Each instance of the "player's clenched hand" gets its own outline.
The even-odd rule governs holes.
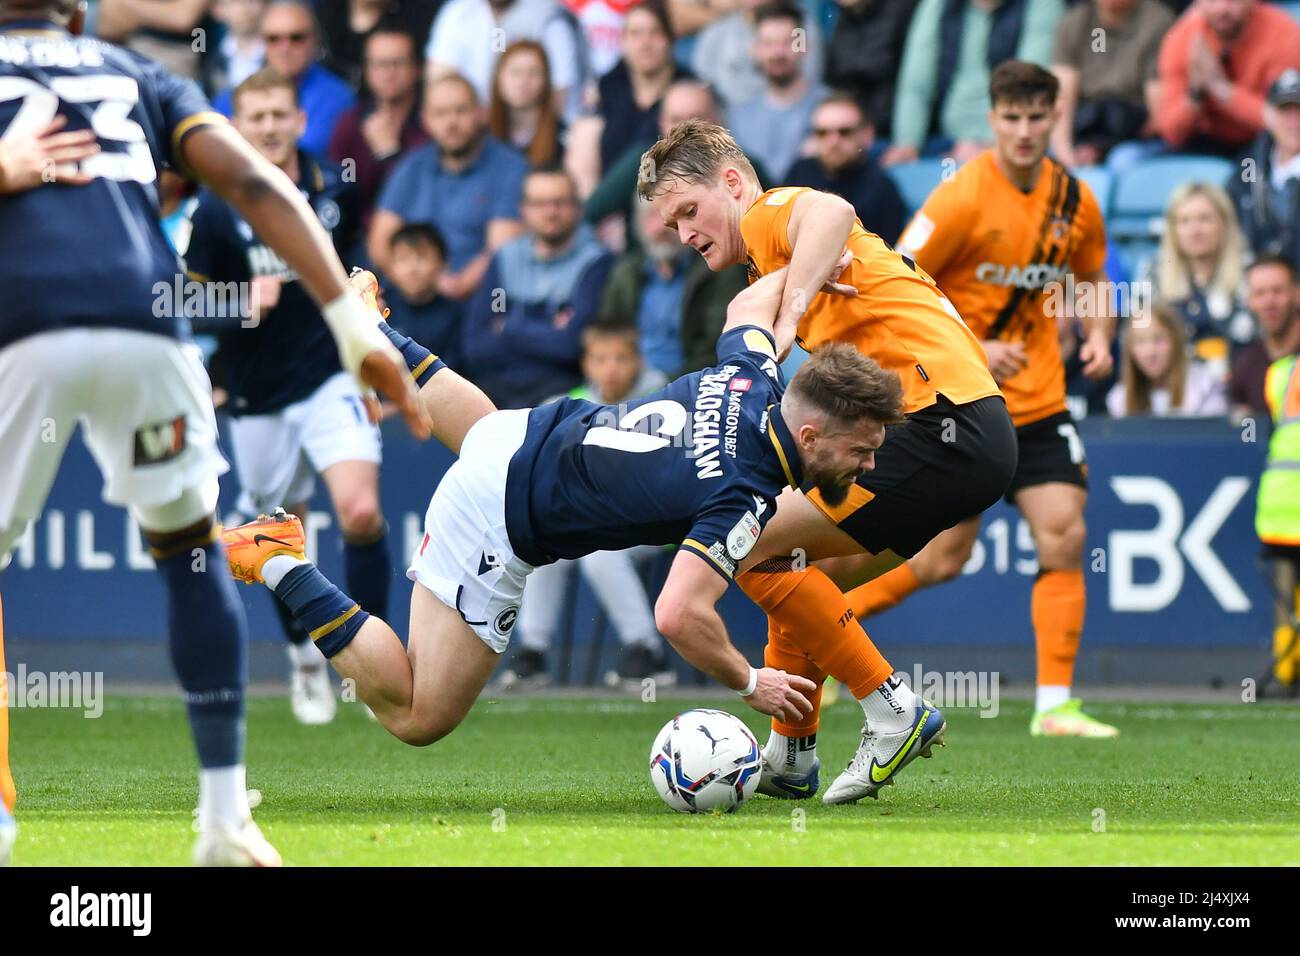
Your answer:
[[[366,301],[358,290],[350,284],[345,293],[322,307],[322,315],[338,347],[341,365],[363,385],[376,390],[395,405],[406,421],[408,427],[417,438],[426,439],[431,435],[431,423],[421,403],[402,357],[379,327],[380,315],[373,304]]]
[[[981,343],[986,353],[990,371],[999,385],[1023,369],[1027,362],[1027,357],[1023,344],[1016,342],[1003,342],[995,340],[986,340]]]
[[[101,151],[93,130],[60,132],[68,120],[63,116],[57,116],[38,132],[7,137],[0,145],[0,194],[16,193],[50,183],[69,185],[87,185],[94,177],[80,171],[76,164]]]
[[[850,284],[837,282],[854,259],[853,252],[846,247],[842,252],[835,266],[822,287],[821,291],[831,294],[849,297],[854,297],[858,295],[858,291],[856,287]]]
[[[1113,367],[1113,359],[1109,342],[1104,334],[1095,334],[1090,336],[1081,344],[1079,356],[1083,364],[1082,371],[1085,376],[1092,380],[1099,380],[1104,379],[1110,375]]]
[[[806,695],[816,692],[816,684],[809,679],[780,670],[766,667],[759,670],[755,691],[745,699],[755,710],[787,722],[794,722],[812,712],[812,705]]]

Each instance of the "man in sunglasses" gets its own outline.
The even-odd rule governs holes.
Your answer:
[[[850,94],[834,93],[821,100],[813,115],[812,127],[816,154],[796,161],[785,178],[786,184],[810,188],[839,195],[851,203],[864,227],[892,244],[902,231],[907,211],[897,187],[892,180],[868,154],[876,136],[872,120]]]
[[[272,0],[261,22],[261,37],[266,46],[266,65],[296,83],[298,101],[307,118],[306,130],[300,141],[301,148],[314,156],[325,156],[334,130],[341,115],[355,104],[355,94],[347,83],[320,64],[321,46],[320,32],[310,4],[302,0]],[[232,117],[232,90],[226,90],[215,99],[213,106],[225,116]]]

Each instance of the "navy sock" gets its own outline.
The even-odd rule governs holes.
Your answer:
[[[428,349],[394,329],[382,320],[378,325],[402,355],[411,373],[417,388],[421,387],[435,374],[448,366]]]
[[[392,564],[388,546],[388,537],[386,527],[377,539],[362,544],[344,539],[343,548],[347,582],[349,590],[359,604],[369,612],[383,619],[387,619],[389,588],[392,571]]]
[[[294,567],[282,578],[275,590],[275,594],[289,609],[298,623],[315,643],[325,657],[333,657],[349,644],[369,616],[360,606],[325,578],[314,565],[305,564]]]
[[[153,554],[169,596],[169,632],[172,663],[182,688],[200,765],[205,768],[231,767],[244,763],[244,694],[247,681],[247,625],[243,609],[237,597],[234,579],[228,574],[224,547],[213,532]]]
[[[306,643],[308,639],[306,632],[300,627],[287,607],[272,595],[272,603],[282,626],[285,637],[290,644],[299,645]]]

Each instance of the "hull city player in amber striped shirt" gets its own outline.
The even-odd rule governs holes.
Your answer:
[[[1031,618],[1037,646],[1037,707],[1030,729],[1033,735],[1111,737],[1119,731],[1085,715],[1069,692],[1086,608],[1082,566],[1088,474],[1083,447],[1065,403],[1065,374],[1059,347],[1059,322],[1067,317],[1051,314],[1069,274],[1082,285],[1105,280],[1106,242],[1100,209],[1088,186],[1045,153],[1056,117],[1056,79],[1042,68],[1012,61],[994,71],[991,94],[995,146],[969,163],[933,192],[900,239],[900,248],[933,276],[983,343],[1016,427],[1020,461],[1006,496],[1029,522],[1041,566],[1033,587]],[[970,554],[980,526],[976,516],[938,537],[911,561],[849,594],[855,610],[862,618],[893,606],[913,591],[957,577]],[[1085,375],[1102,379],[1111,372],[1111,317],[1094,317],[1081,349]]]

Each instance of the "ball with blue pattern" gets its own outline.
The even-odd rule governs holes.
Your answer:
[[[677,715],[664,726],[655,739],[650,755],[650,775],[657,792],[670,808],[682,813],[733,812],[756,791],[761,771],[761,753],[756,737],[741,720],[726,712],[710,709],[694,709]]]

